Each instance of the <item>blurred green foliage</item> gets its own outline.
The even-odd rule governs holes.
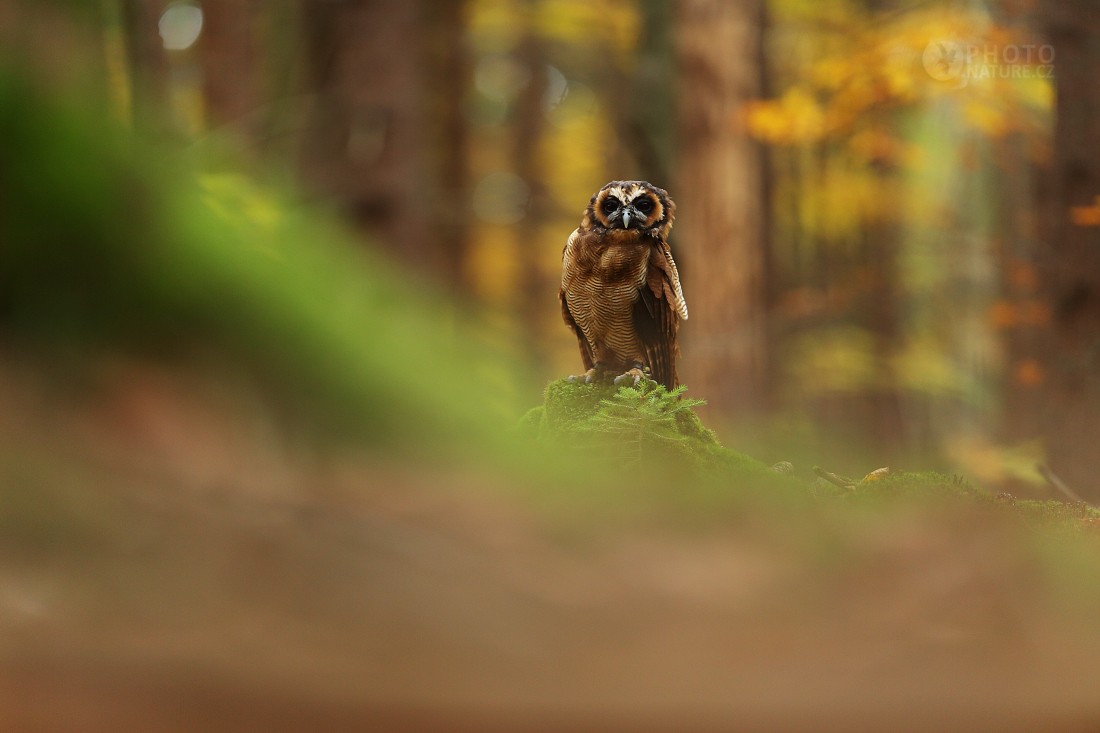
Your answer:
[[[187,155],[146,147],[114,124],[98,105],[49,98],[13,74],[0,74],[0,201],[0,333],[11,345],[35,352],[59,379],[78,377],[102,351],[117,350],[159,360],[214,360],[241,369],[307,420],[390,444],[428,444],[444,451],[441,439],[495,435],[498,423],[477,396],[493,387],[479,380],[477,341],[454,308],[421,289],[382,258],[360,247],[325,217],[298,206],[284,193],[259,187],[242,176],[212,171]]]

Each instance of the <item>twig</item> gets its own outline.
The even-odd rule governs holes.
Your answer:
[[[1037,464],[1037,469],[1042,477],[1054,488],[1060,492],[1072,502],[1077,503],[1092,504],[1080,496],[1063,481],[1045,464]]]
[[[848,490],[852,490],[856,483],[825,470],[815,465],[812,469],[815,474],[821,478],[837,486]]]

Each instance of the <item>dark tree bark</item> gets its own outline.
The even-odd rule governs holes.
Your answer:
[[[202,5],[204,16],[203,32],[199,42],[207,129],[214,131],[229,130],[241,140],[252,146],[259,145],[266,93],[263,72],[264,40],[261,35],[264,8],[255,0],[205,0]]]
[[[684,0],[677,7],[675,40],[678,71],[678,168],[673,195],[679,206],[673,246],[680,263],[691,318],[681,331],[683,340],[682,381],[717,409],[727,413],[759,409],[766,402],[768,363],[765,316],[764,239],[765,217],[761,151],[738,123],[745,102],[758,97],[761,89],[760,50],[763,10],[762,1]]]
[[[673,46],[673,30],[674,6],[665,0],[642,0],[637,4],[641,22],[639,41],[631,59],[625,66],[592,60],[588,70],[597,81],[601,95],[608,100],[607,111],[619,139],[608,162],[614,172],[607,178],[639,178],[664,188],[672,187],[672,166],[676,119],[674,90],[676,85]]]
[[[1004,357],[1000,404],[1000,432],[1003,440],[1011,444],[1035,439],[1040,428],[1036,419],[1044,410],[1044,395],[1037,382],[1040,375],[1034,367],[1046,341],[1049,324],[1043,322],[1048,310],[1038,291],[1039,284],[1036,271],[1038,236],[1035,205],[1036,185],[1042,180],[1028,152],[1030,141],[1021,135],[1014,135],[998,144],[997,158],[1001,163],[1001,180],[997,187],[998,207],[995,244],[1000,280],[999,298],[1004,314],[1000,319],[994,318],[996,326],[1002,329],[1001,341]]]
[[[516,174],[527,184],[529,191],[529,205],[521,225],[519,253],[522,264],[520,299],[520,314],[523,321],[529,360],[536,369],[547,362],[545,339],[541,336],[546,332],[548,306],[556,292],[555,282],[543,272],[541,253],[534,247],[521,240],[533,232],[535,242],[545,220],[548,203],[543,181],[545,174],[539,154],[540,142],[545,124],[544,102],[547,86],[547,62],[545,44],[533,27],[528,27],[517,51],[518,60],[527,72],[528,80],[516,101],[514,120],[514,140],[513,157]]]
[[[1092,0],[1049,0],[1043,5],[1047,35],[1055,51],[1056,107],[1053,152],[1044,203],[1045,248],[1042,264],[1045,292],[1054,317],[1048,343],[1040,355],[1044,376],[1044,411],[1042,422],[1052,469],[1078,491],[1100,497],[1100,453],[1097,449],[1097,437],[1100,433],[1100,227],[1095,216],[1100,192],[1100,40],[1100,17]]]
[[[306,48],[307,90],[313,102],[307,116],[302,165],[308,181],[331,197],[366,231],[378,237],[386,248],[415,266],[428,270],[438,270],[438,249],[431,237],[432,190],[425,187],[429,139],[424,126],[423,41],[425,7],[415,0],[304,0],[303,15]]]
[[[465,293],[469,206],[468,202],[469,174],[465,106],[469,80],[469,58],[464,44],[466,2],[457,0],[437,4],[417,0],[301,0],[305,47],[305,90],[310,102],[306,117],[301,163],[306,176],[315,188],[336,201],[379,244],[420,271],[438,278]]]
[[[433,106],[430,119],[435,121],[435,210],[437,239],[444,276],[454,292],[468,296],[474,290],[465,270],[469,251],[469,129],[466,116],[466,106],[471,68],[470,56],[465,45],[467,3],[463,0],[449,0],[430,8],[427,82],[430,86]]]
[[[134,128],[143,135],[160,137],[167,133],[166,121],[168,110],[168,60],[157,28],[162,8],[160,3],[153,0],[122,0],[120,5],[126,49],[127,63],[131,86],[131,103]]]

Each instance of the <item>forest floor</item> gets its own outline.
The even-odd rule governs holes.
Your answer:
[[[856,730],[1085,731],[1100,727],[1098,600],[1092,569],[1100,551],[1087,541],[1064,560],[1064,578],[1052,577],[1042,554],[1064,551],[1059,531],[1007,521],[980,507],[955,504],[878,511],[873,518],[801,517],[790,526],[748,519],[684,529],[651,517],[596,527],[538,511],[491,476],[431,468],[375,457],[324,456],[281,441],[254,419],[225,411],[170,371],[120,364],[93,396],[58,398],[16,373],[0,378],[0,499],[0,729],[13,731],[444,730],[467,731]],[[800,531],[815,520],[829,531]]]

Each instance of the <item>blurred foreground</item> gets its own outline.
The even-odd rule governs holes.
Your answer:
[[[1090,730],[1098,726],[1100,546],[1088,523],[1048,522],[983,503],[918,491],[836,499],[743,478],[705,482],[671,471],[610,475],[575,466],[569,453],[529,445],[510,433],[513,405],[494,387],[494,374],[514,368],[481,343],[471,316],[402,282],[394,266],[351,248],[337,226],[240,176],[215,175],[194,160],[153,158],[83,105],[58,102],[9,75],[0,84],[0,542],[0,729],[24,731],[601,730]]]
[[[1095,680],[1100,650],[1097,540],[1063,524],[1029,524],[1018,516],[963,501],[912,497],[863,502],[777,500],[740,485],[737,511],[675,511],[664,517],[581,498],[547,512],[494,470],[432,470],[371,455],[319,458],[277,446],[253,413],[228,410],[174,371],[133,362],[116,366],[91,397],[67,398],[6,366],[0,405],[3,552],[0,558],[0,728],[13,731],[612,730],[1090,730],[1100,722]]]

